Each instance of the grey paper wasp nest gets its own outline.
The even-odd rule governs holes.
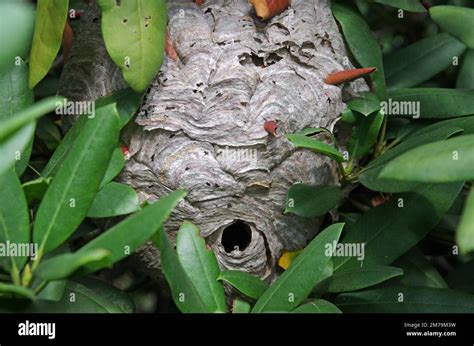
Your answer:
[[[120,177],[121,181],[134,187],[142,200],[155,200],[175,189],[182,188],[188,192],[186,199],[178,206],[165,227],[172,240],[182,221],[189,220],[196,224],[214,251],[222,268],[241,270],[271,279],[276,272],[276,261],[284,249],[293,250],[304,247],[318,230],[318,221],[283,214],[286,193],[294,183],[319,184],[337,184],[336,166],[330,159],[306,150],[295,149],[284,137],[284,133],[293,133],[308,127],[324,127],[331,130],[344,107],[341,88],[324,84],[323,80],[329,73],[349,68],[343,41],[331,13],[328,0],[293,0],[291,7],[279,15],[265,22],[259,20],[247,0],[207,0],[200,7],[190,0],[168,1],[169,17],[169,33],[180,60],[166,59],[135,120],[137,126],[125,136],[132,157]],[[89,96],[68,90],[68,76],[62,77],[63,94],[72,98],[97,97],[116,88],[111,81],[116,70],[96,57],[89,59],[106,81],[88,88]],[[159,271],[159,255],[151,244],[140,250],[140,256],[151,271]],[[73,76],[75,67],[81,63],[79,48],[81,41],[79,30],[71,58],[66,69]],[[267,132],[263,125],[272,120],[279,124],[275,135]],[[364,87],[363,83],[353,83],[345,88],[344,93],[351,93]],[[93,23],[87,23],[89,40]]]

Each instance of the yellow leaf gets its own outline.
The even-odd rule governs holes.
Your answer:
[[[304,249],[299,249],[301,250],[291,251],[284,250],[281,256],[278,261],[278,265],[282,268],[286,270],[290,266],[293,261],[303,250]]]

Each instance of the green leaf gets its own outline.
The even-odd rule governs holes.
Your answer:
[[[468,117],[464,118],[448,120],[436,123],[414,132],[405,137],[403,142],[395,147],[389,150],[370,163],[361,173],[358,181],[368,188],[375,191],[390,192],[388,193],[398,192],[413,191],[420,183],[410,183],[384,179],[380,177],[380,173],[385,166],[395,158],[410,150],[426,143],[430,143],[438,140],[445,139],[470,127],[474,127],[474,117]]]
[[[54,150],[58,146],[61,141],[61,135],[59,129],[49,117],[41,117],[38,123],[36,134],[38,137],[45,145],[49,150]]]
[[[107,50],[112,59],[121,70],[127,83],[136,91],[144,91],[151,82],[159,70],[163,60],[167,28],[167,10],[165,0],[150,1],[146,0],[132,0],[120,2],[113,0],[97,0],[102,12],[102,32]]]
[[[67,281],[65,280],[61,280],[57,281],[53,281],[48,283],[44,288],[37,296],[38,299],[44,300],[48,300],[57,302],[60,301],[64,294],[67,285]]]
[[[178,190],[163,197],[159,200],[153,203],[114,226],[78,250],[76,254],[83,254],[91,250],[98,249],[104,249],[110,252],[111,263],[114,263],[124,258],[146,242],[159,229],[169,216],[175,207],[185,196],[185,191]],[[102,266],[88,266],[91,271],[100,269]]]
[[[405,11],[415,12],[419,13],[426,12],[426,10],[419,0],[372,0],[375,2],[382,4],[400,9],[407,10]]]
[[[134,189],[127,185],[113,182],[112,181],[99,190],[94,200],[87,213],[87,217],[94,218],[102,218],[130,214],[139,210],[140,210],[140,205],[138,197]]]
[[[34,88],[38,82],[42,80],[46,75],[51,67],[61,46],[64,28],[67,18],[69,4],[69,0],[38,0],[37,7],[35,26],[32,45],[30,54],[29,85],[30,89]]]
[[[468,294],[446,289],[426,287],[415,287],[393,286],[395,287],[379,288],[358,292],[342,294],[335,298],[335,304],[345,313],[355,313],[359,312],[368,313],[470,313],[474,312],[474,296]]]
[[[447,33],[440,33],[416,42],[402,49],[397,50],[385,57],[384,61],[387,81],[387,85],[392,89],[409,88],[417,85],[428,80],[439,73],[445,70],[452,65],[454,56],[460,57],[467,47]]]
[[[232,306],[232,313],[249,313],[251,309],[251,307],[249,303],[241,299],[237,298],[235,299],[234,300]]]
[[[474,48],[474,26],[471,24],[474,23],[474,9],[465,7],[455,6],[432,6],[429,11],[432,20],[438,24],[441,28],[460,40],[470,48]]]
[[[316,299],[300,306],[294,310],[293,309],[293,313],[341,313],[341,311],[336,306],[329,302],[325,300],[321,299]]]
[[[387,164],[380,174],[381,178],[413,182],[434,183],[442,183],[469,180],[474,180],[474,172],[472,168],[474,164],[474,135],[462,135],[442,141],[435,142],[423,145],[400,155]]]
[[[474,191],[472,188],[467,198],[461,220],[456,233],[456,242],[459,246],[460,254],[465,255],[470,252],[474,251]]]
[[[459,72],[456,84],[456,88],[461,89],[474,89],[474,49],[469,49],[464,56],[461,68]]]
[[[176,249],[179,260],[185,272],[193,283],[207,308],[214,312],[226,312],[227,308],[224,293],[223,284],[217,281],[220,274],[217,260],[212,250],[207,250],[205,241],[200,235],[199,230],[196,226],[189,222],[185,221],[180,228],[177,234],[176,241]]]
[[[340,223],[330,226],[317,235],[308,245],[300,255],[294,260],[292,264],[270,287],[258,300],[253,308],[252,312],[266,312],[291,311],[306,299],[318,282],[320,282],[325,274],[325,269],[331,258],[333,244],[338,241],[344,225]],[[289,299],[290,297],[295,299]]]
[[[44,99],[38,102],[27,108],[23,109],[3,122],[0,128],[0,141],[2,141],[16,132],[21,128],[30,123],[34,121],[38,118],[50,112],[56,108],[58,102],[63,102],[64,99],[60,97],[49,97],[51,98]]]
[[[321,141],[310,138],[304,135],[298,134],[290,134],[285,136],[293,145],[299,148],[305,148],[310,149],[316,153],[320,153],[327,156],[332,158],[338,162],[344,162],[344,157],[336,148]]]
[[[116,107],[120,117],[120,127],[123,128],[129,121],[139,105],[142,96],[134,92],[129,88],[122,89],[108,96],[102,97],[96,100],[96,110],[103,106],[116,102]],[[67,154],[72,147],[77,138],[82,132],[87,119],[86,117],[80,117],[68,131],[46,166],[42,172],[42,176],[46,178],[47,177],[54,176],[64,160]],[[105,185],[106,179],[107,181],[117,168],[113,157],[101,185],[101,186]],[[114,157],[118,154],[114,151]]]
[[[34,299],[34,293],[28,288],[21,286],[12,284],[0,283],[0,296],[17,297],[30,299]]]
[[[12,63],[10,68],[6,69],[2,72],[0,72],[0,123],[12,117],[17,113],[33,104],[34,98],[32,91],[28,89],[28,69],[26,64],[21,59],[19,65]],[[20,177],[25,170],[28,163],[33,143],[32,138],[26,148],[22,151],[20,160],[16,162],[16,171]]]
[[[184,313],[200,313],[211,312],[211,310],[206,306],[193,283],[184,270],[163,228],[161,228],[153,237],[153,241],[159,250],[160,254],[162,269],[165,277],[170,287],[173,300],[180,311]]]
[[[437,270],[418,248],[417,246],[394,262],[394,265],[403,269],[403,276],[399,278],[400,283],[407,286],[422,286],[440,288],[446,288],[448,287],[445,281]]]
[[[363,266],[359,268],[352,268],[345,270],[340,270],[335,273],[328,279],[329,283],[328,292],[335,293],[356,291],[362,289],[373,286],[397,276],[403,275],[403,270],[399,268],[387,266],[373,265],[375,266]]]
[[[356,98],[351,99],[347,104],[348,108],[354,111],[356,111],[364,115],[364,116],[368,116],[373,113],[379,111],[381,107],[380,101],[376,95],[371,92],[367,91],[363,92]]]
[[[26,59],[31,43],[35,19],[35,7],[28,1],[0,1],[0,8],[0,75],[4,71],[10,69],[16,62],[17,57],[21,57],[22,59]],[[14,28],[14,34],[12,34],[12,28]],[[0,97],[1,102],[5,100]],[[6,108],[0,107],[2,111]]]
[[[40,250],[48,252],[60,245],[74,232],[86,215],[94,199],[105,172],[113,150],[118,140],[119,132],[119,118],[114,104],[99,108],[96,112],[96,118],[88,119],[83,132],[68,154],[49,187],[44,197],[37,212],[33,237],[34,241],[40,244]]]
[[[469,261],[469,262],[459,265],[449,272],[446,279],[451,289],[461,290],[470,293],[474,293],[474,260]]]
[[[380,129],[383,123],[384,117],[383,112],[378,112],[365,117],[356,114],[356,122],[352,132],[352,134],[347,143],[347,147],[349,152],[354,159],[359,158],[368,154],[376,142],[379,134]]]
[[[7,308],[8,312],[31,313],[131,313],[135,311],[135,307],[131,298],[124,292],[106,283],[96,279],[84,279],[78,282],[68,281],[64,293],[59,301],[37,299],[28,304],[15,304]],[[74,295],[75,301],[70,300],[71,295]]]
[[[90,250],[72,254],[68,253],[59,255],[48,259],[41,262],[35,272],[38,276],[44,280],[51,281],[65,279],[71,276],[79,269],[87,265],[97,265],[101,267],[111,266],[110,255],[109,251],[102,249],[92,249]]]
[[[72,148],[76,140],[83,131],[85,125],[87,121],[87,117],[80,117],[69,130],[64,137],[54,152],[48,163],[41,173],[44,178],[53,177],[56,175],[59,168],[67,156],[67,155]]]
[[[24,164],[28,164],[25,158],[28,158],[29,146],[32,142],[35,130],[35,123],[25,125],[25,126],[4,139],[0,141],[0,157],[2,158],[0,161],[0,175],[14,165],[18,167],[18,173],[20,173],[23,168]],[[20,155],[21,159],[17,160]]]
[[[351,228],[339,246],[344,247],[364,244],[364,251],[363,266],[388,265],[418,243],[438,223],[442,216],[452,205],[462,187],[462,183],[441,185],[424,185],[418,188],[415,192],[393,196],[391,201],[387,202],[376,208],[372,209],[361,217]],[[351,268],[358,268],[362,265],[356,256],[339,256],[333,258],[334,264],[334,272]]]
[[[21,187],[20,182],[12,167],[0,175],[1,196],[0,201],[0,244],[7,247],[7,242],[18,245],[23,244],[28,244],[30,239],[28,210],[25,197]],[[27,258],[18,256],[10,257],[0,256],[0,266],[8,270],[14,270],[18,272],[26,262]]]
[[[40,177],[40,178],[28,182],[23,184],[22,186],[28,205],[31,205],[33,201],[41,201],[43,197],[47,190],[52,178],[44,178]]]
[[[218,280],[221,280],[227,282],[243,294],[253,299],[259,299],[262,295],[268,288],[268,284],[264,281],[259,278],[252,275],[248,273],[240,271],[225,271],[219,274]]]
[[[386,91],[384,71],[381,49],[366,21],[359,14],[349,7],[333,2],[332,7],[333,15],[340,24],[346,41],[353,55],[359,64],[363,67],[376,67],[378,70],[371,74],[373,80],[375,91],[380,100],[386,100]]]
[[[325,214],[337,206],[342,197],[342,190],[337,186],[314,186],[303,184],[296,184],[291,186],[287,194],[285,206],[286,205],[285,213],[291,213],[302,217],[313,218],[321,216]]]
[[[412,89],[403,89],[393,90],[389,92],[389,97],[392,101],[392,105],[398,104],[398,106],[403,105],[403,102],[418,102],[420,112],[419,114],[420,118],[432,119],[454,118],[474,114],[474,90],[447,89],[439,88],[414,88]],[[399,116],[418,117],[418,114],[414,114],[404,111],[400,108],[400,114],[393,114]],[[391,109],[384,113],[392,116]]]
[[[102,181],[100,185],[101,189],[107,184],[113,180],[121,171],[125,165],[126,163],[124,156],[120,147],[117,147],[113,152],[106,172]]]

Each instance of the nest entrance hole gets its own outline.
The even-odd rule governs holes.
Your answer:
[[[222,235],[221,242],[224,248],[225,252],[230,253],[235,250],[244,251],[249,245],[252,239],[252,232],[250,226],[246,223],[240,220],[238,220],[230,225],[226,227],[223,231]]]

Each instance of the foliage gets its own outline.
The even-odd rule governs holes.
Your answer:
[[[63,137],[58,108],[68,102],[56,94],[66,47],[61,51],[65,26],[69,25],[68,11],[80,1],[38,0],[36,8],[27,1],[1,1],[0,6],[0,28],[15,26],[15,36],[0,30],[0,189],[0,244],[39,244],[34,256],[0,256],[0,312],[133,312],[137,307],[127,292],[99,279],[97,273],[118,264],[150,239],[160,252],[162,269],[177,309],[184,313],[207,312],[257,313],[276,312],[313,313],[370,312],[473,312],[474,193],[472,189],[474,157],[474,8],[468,1],[435,0],[429,10],[418,0],[384,0],[332,1],[333,15],[342,32],[351,62],[356,67],[377,67],[375,72],[365,79],[370,89],[355,96],[343,97],[346,105],[337,128],[346,128],[349,134],[322,128],[309,128],[283,136],[297,150],[309,150],[336,162],[340,180],[330,185],[296,184],[289,189],[281,212],[320,222],[323,229],[301,251],[285,250],[284,270],[279,276],[261,278],[235,270],[223,270],[197,227],[185,220],[176,235],[176,249],[163,228],[166,219],[187,193],[177,190],[153,202],[141,203],[133,188],[113,181],[126,164],[120,141],[124,128],[132,120],[146,90],[159,71],[164,58],[167,25],[165,0],[99,0],[102,32],[107,51],[130,87],[93,101],[96,108],[92,114],[82,114]],[[443,237],[442,258],[453,269],[441,274],[436,263],[424,255]],[[95,224],[115,217],[114,225],[98,235]],[[226,291],[233,291],[231,305],[226,299]]]

